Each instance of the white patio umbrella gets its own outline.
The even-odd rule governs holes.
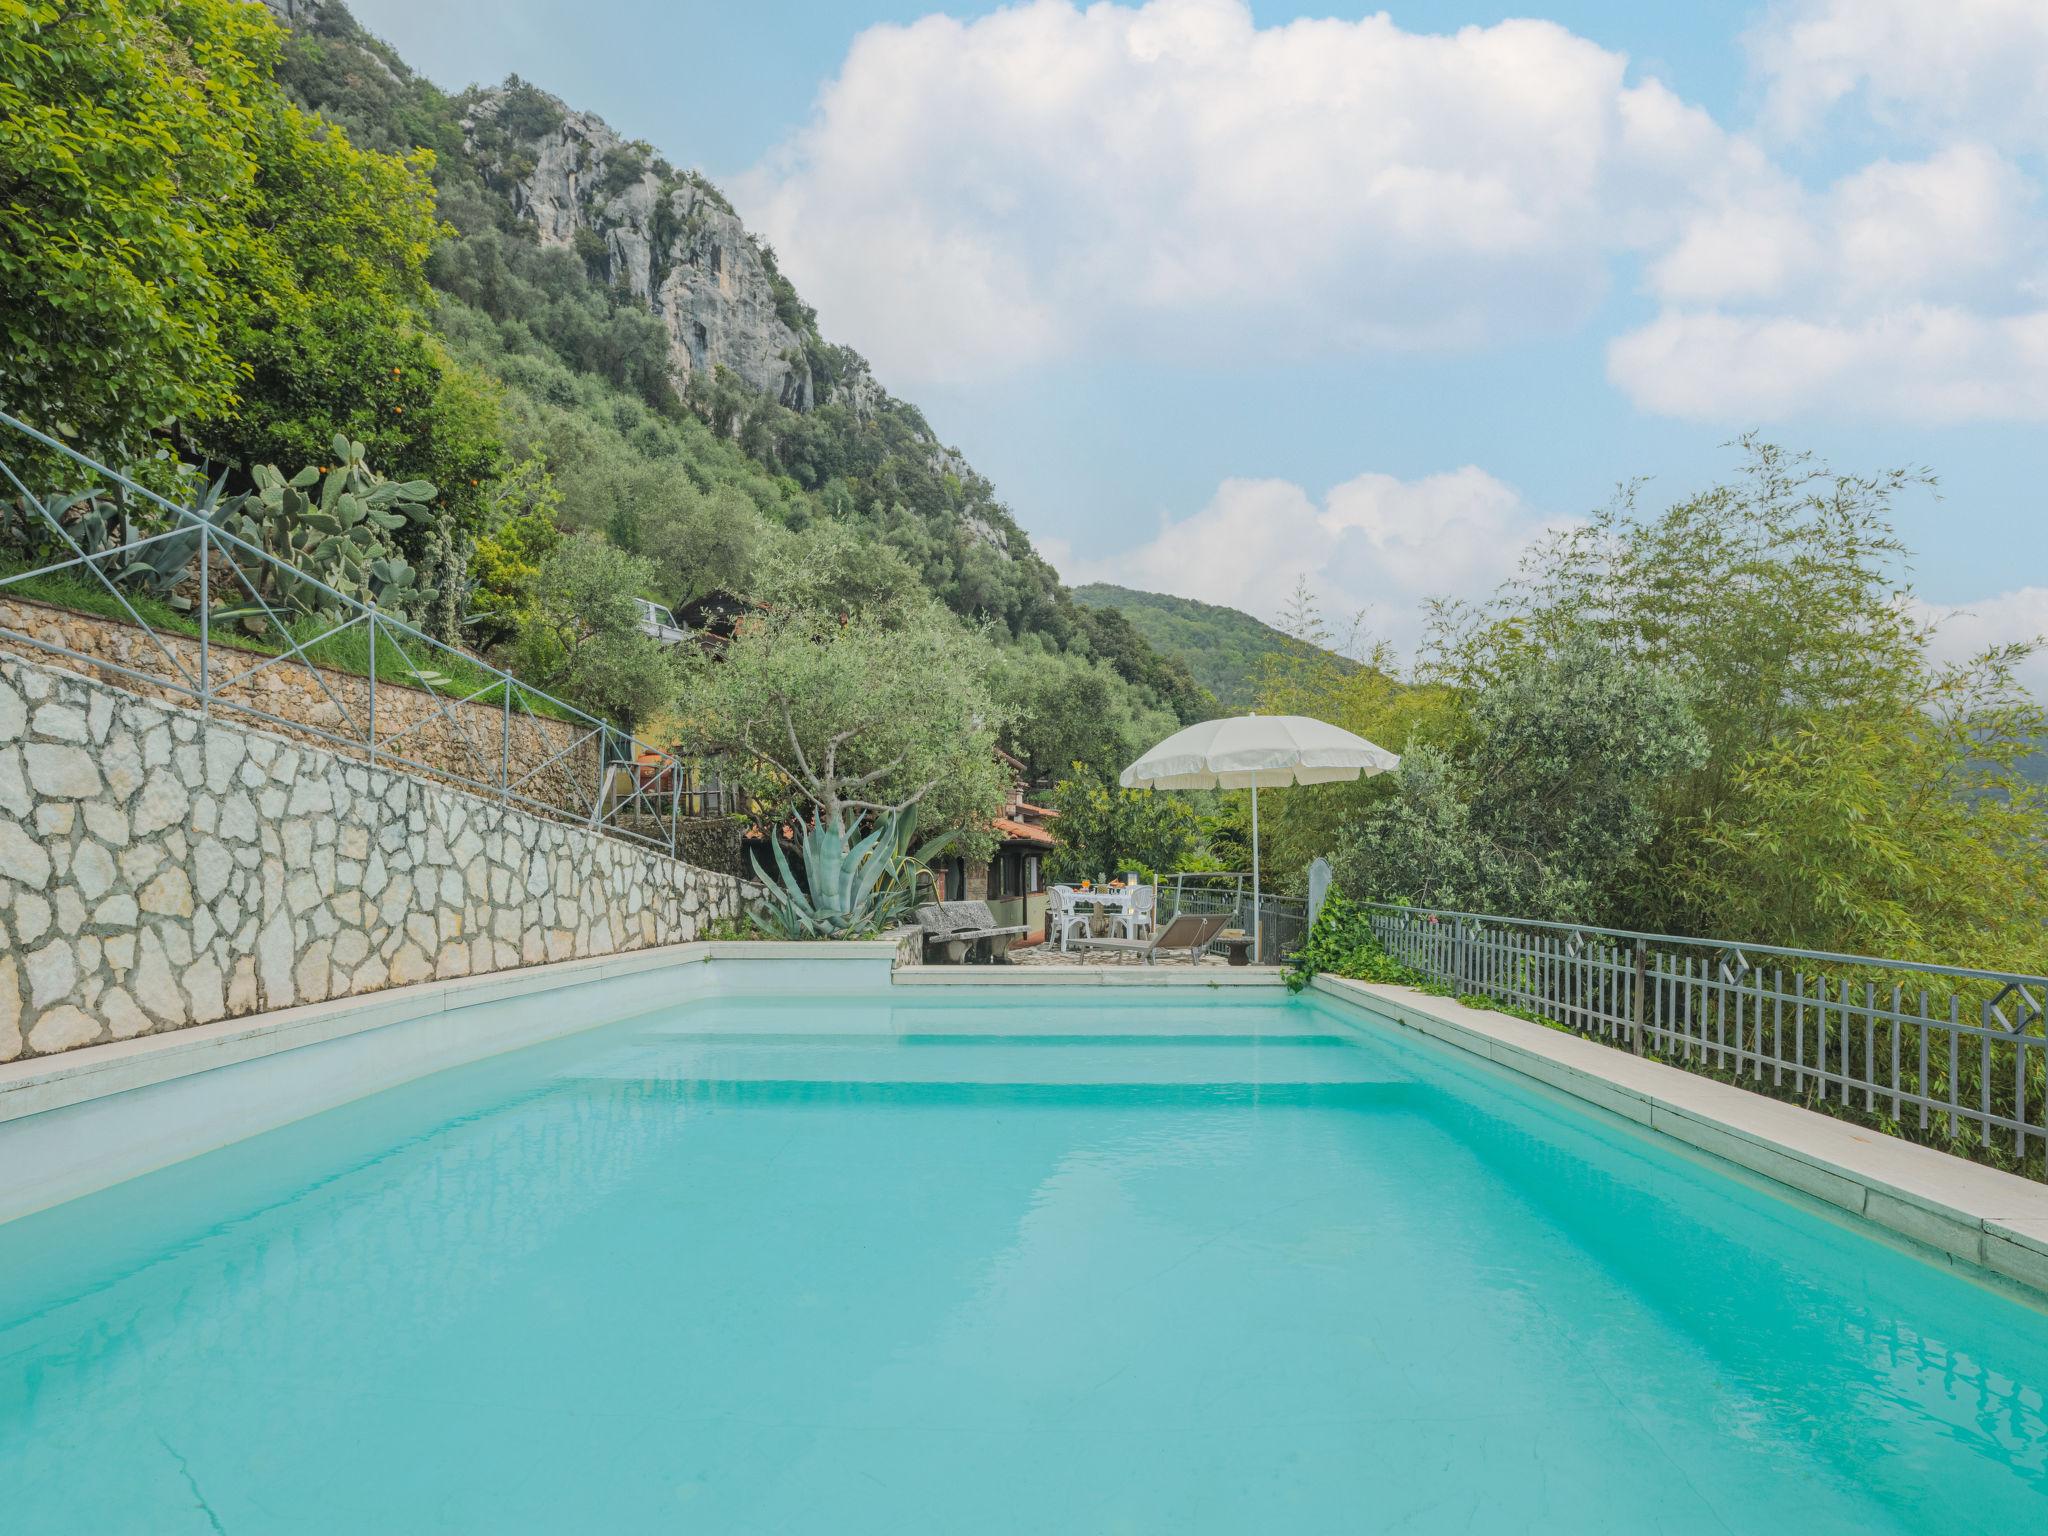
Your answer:
[[[1259,958],[1260,868],[1258,841],[1258,792],[1261,787],[1348,781],[1398,768],[1400,757],[1359,736],[1311,717],[1250,715],[1203,722],[1186,728],[1163,740],[1122,772],[1120,782],[1125,788],[1186,789],[1250,789],[1252,793],[1254,955]]]

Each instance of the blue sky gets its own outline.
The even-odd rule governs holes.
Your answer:
[[[358,17],[444,86],[520,73],[713,176],[771,239],[832,338],[852,342],[984,472],[1070,577],[1121,579],[1273,613],[1294,575],[1404,644],[1423,596],[1484,592],[1540,532],[1605,500],[1617,481],[1647,474],[1652,498],[1682,495],[1732,466],[1727,440],[1750,427],[1850,468],[1926,464],[1943,488],[1899,508],[1921,599],[1970,611],[1949,621],[1952,648],[2047,628],[2048,307],[2038,189],[2048,142],[2048,21],[2010,0],[1783,0],[1775,5],[1413,2],[1376,14],[1351,6],[1183,0],[1095,7],[773,0],[747,5],[611,0],[354,0]]]

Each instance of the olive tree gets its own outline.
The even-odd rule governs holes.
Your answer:
[[[627,729],[667,707],[676,693],[680,673],[672,652],[641,631],[635,595],[653,581],[652,564],[585,535],[564,539],[540,564],[530,605],[521,612],[513,657],[517,674]]]
[[[957,831],[957,846],[971,857],[985,855],[993,841],[990,823],[1004,803],[1007,772],[994,754],[1005,717],[989,685],[992,654],[985,640],[933,603],[901,604],[887,616],[796,607],[768,608],[749,617],[725,646],[698,654],[687,674],[679,733],[685,751],[730,763],[759,799],[813,813],[836,832],[849,833],[864,820],[917,806],[926,828]]]
[[[1708,749],[1684,686],[1671,674],[1581,636],[1550,654],[1530,654],[1513,663],[1478,699],[1470,721],[1471,745],[1461,759],[1429,744],[1412,747],[1402,761],[1395,796],[1363,817],[1337,853],[1337,871],[1354,897],[1544,918],[1599,921],[1616,915],[1615,903],[1644,875],[1640,857],[1658,829],[1661,798],[1675,779],[1702,766]]]

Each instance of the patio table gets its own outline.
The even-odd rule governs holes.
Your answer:
[[[1092,907],[1096,918],[1113,918],[1129,910],[1139,886],[1127,886],[1119,888],[1097,887],[1085,890],[1076,888],[1073,893],[1072,902],[1075,907]]]
[[[1076,888],[1074,894],[1075,904],[1091,904],[1100,907],[1127,907],[1138,888],[1134,886],[1114,889],[1099,887],[1085,890]]]

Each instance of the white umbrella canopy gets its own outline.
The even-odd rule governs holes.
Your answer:
[[[1399,756],[1353,733],[1307,716],[1249,716],[1213,720],[1189,726],[1160,742],[1119,775],[1122,786],[1173,789],[1237,789],[1345,781],[1398,768]]]
[[[1255,958],[1260,957],[1260,862],[1258,842],[1258,788],[1348,781],[1398,768],[1400,757],[1349,731],[1309,717],[1249,715],[1202,722],[1185,728],[1161,742],[1120,773],[1120,783],[1124,788],[1252,790],[1253,936]]]

